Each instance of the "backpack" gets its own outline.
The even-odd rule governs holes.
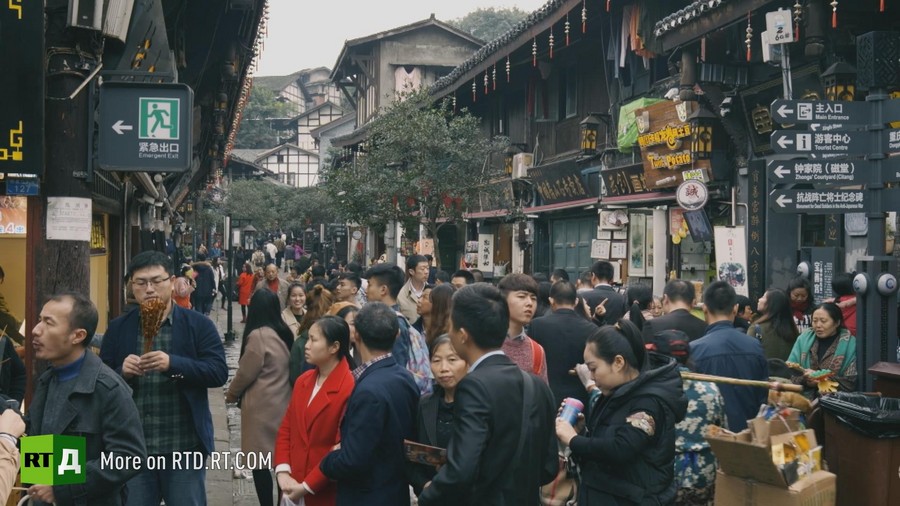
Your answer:
[[[405,365],[406,369],[412,374],[422,396],[433,392],[433,375],[431,371],[429,350],[426,341],[420,332],[411,326],[402,313],[397,312],[398,319],[403,327],[407,330],[410,340],[409,355],[408,361]]]
[[[541,372],[541,366],[543,362],[544,358],[544,351],[542,346],[533,339],[530,339],[532,349],[533,363],[533,374],[539,376]]]

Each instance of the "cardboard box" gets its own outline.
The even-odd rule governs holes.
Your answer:
[[[715,500],[715,506],[747,506],[751,505],[770,506],[834,506],[836,498],[836,475],[825,471],[818,471],[787,488],[769,485],[728,475],[718,470],[716,481]]]
[[[711,428],[706,438],[718,462],[720,470],[733,477],[751,480],[776,487],[786,488],[790,485],[774,462],[771,449],[773,445],[782,444],[791,441],[796,434],[803,434],[807,439],[810,449],[817,446],[814,430],[791,432],[775,435],[769,435],[778,426],[773,424],[767,431],[762,431],[768,436],[768,441],[764,438],[753,439],[754,430],[752,422],[751,427],[737,434]]]

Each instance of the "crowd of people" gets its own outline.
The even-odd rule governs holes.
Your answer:
[[[683,371],[763,381],[780,371],[815,395],[814,372],[830,368],[841,389],[855,389],[855,301],[846,291],[845,276],[835,276],[835,299],[814,308],[808,281],[797,278],[783,290],[771,288],[756,304],[739,298],[728,282],[711,282],[697,301],[693,282],[671,279],[657,300],[647,286],[614,287],[612,264],[599,260],[573,284],[564,270],[554,271],[549,278],[513,273],[491,285],[467,269],[448,274],[433,268],[431,258],[411,254],[403,267],[381,262],[364,271],[352,262],[327,271],[315,261],[285,277],[277,264],[244,264],[237,284],[244,325],[238,368],[224,399],[241,407],[241,451],[273,454],[273,469],[255,468],[252,474],[260,505],[273,505],[280,493],[285,504],[315,505],[562,504],[709,504],[713,499],[716,463],[703,434],[710,424],[740,432],[767,401],[766,389],[681,379]],[[97,357],[89,346],[97,324],[96,307],[83,295],[67,291],[50,297],[33,332],[35,355],[53,366],[40,377],[26,419],[28,434],[86,434],[88,482],[84,485],[31,486],[28,491],[35,504],[205,504],[205,467],[174,470],[172,455],[181,451],[210,455],[214,447],[207,389],[224,385],[228,377],[221,337],[204,311],[212,302],[199,299],[200,311],[177,304],[179,277],[167,255],[147,251],[133,258],[128,269],[129,288],[139,308],[111,321]],[[162,469],[100,469],[99,458],[103,452],[169,461]],[[574,420],[559,417],[563,405],[583,406]],[[4,417],[0,421],[12,436],[22,432]]]

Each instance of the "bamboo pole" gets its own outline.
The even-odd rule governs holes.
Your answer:
[[[710,375],[695,373],[687,371],[682,371],[681,374],[682,379],[686,379],[700,381],[707,381],[717,383],[764,388],[775,391],[794,392],[803,393],[803,386],[794,384],[771,381],[751,380],[733,378],[721,376]],[[576,375],[575,370],[570,370],[569,375]]]

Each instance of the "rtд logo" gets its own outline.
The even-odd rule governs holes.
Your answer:
[[[23,483],[46,485],[62,485],[86,483],[85,464],[86,442],[85,438],[77,436],[47,435],[20,438],[21,448],[20,456],[21,478]]]

